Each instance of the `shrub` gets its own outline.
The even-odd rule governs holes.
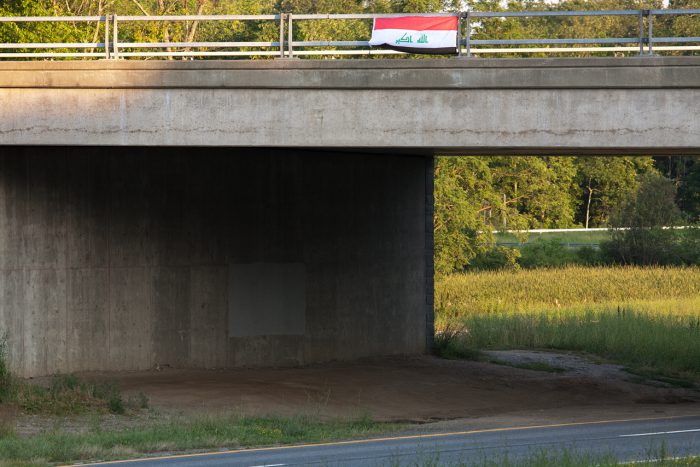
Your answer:
[[[125,408],[123,400],[119,394],[114,394],[109,398],[108,403],[108,408],[111,413],[120,415],[125,413]]]
[[[148,399],[142,392],[125,402],[118,387],[113,384],[87,382],[73,375],[64,375],[60,374],[52,376],[47,386],[43,386],[13,379],[7,364],[7,338],[0,336],[0,404],[10,401],[19,409],[28,413],[40,414],[68,415],[81,413],[90,410],[102,411],[106,409],[110,412],[116,414],[124,414],[127,409],[144,409],[148,407]]]
[[[684,265],[700,265],[700,227],[695,226],[687,229],[684,229],[678,232],[680,238],[678,248],[678,255]]]
[[[595,266],[604,265],[606,262],[600,250],[594,248],[590,246],[585,246],[578,248],[575,252],[576,264],[584,266]]]
[[[554,239],[538,239],[537,241],[524,245],[521,249],[521,256],[518,263],[523,267],[529,269],[543,267],[560,267],[575,263],[577,258],[575,252],[561,244],[560,240]]]
[[[490,270],[513,269],[519,268],[518,261],[521,252],[516,248],[512,248],[497,246],[489,250],[480,253],[470,261],[469,269],[478,270]]]
[[[631,228],[630,230],[616,231],[611,240],[602,242],[600,246],[602,254],[611,263],[627,265],[684,265],[680,247],[680,231],[658,227],[651,228]]]
[[[642,179],[636,193],[620,207],[611,220],[612,227],[611,240],[601,243],[601,251],[609,261],[620,264],[633,265],[669,265],[696,264],[700,257],[700,240],[694,228],[687,232],[671,228],[683,222],[682,215],[675,201],[676,190],[673,182],[658,174],[647,174]]]
[[[448,324],[447,326],[439,330],[435,333],[433,353],[439,357],[449,359],[475,359],[479,356],[479,352],[470,342],[468,333],[463,326],[455,326]]]
[[[73,375],[63,375],[59,374],[52,377],[47,387],[36,384],[22,383],[17,386],[16,397],[18,405],[23,411],[33,414],[71,415],[92,411],[100,412],[106,410],[112,413],[119,414],[125,413],[126,407],[119,388],[113,384],[105,383],[95,383],[83,380]]]

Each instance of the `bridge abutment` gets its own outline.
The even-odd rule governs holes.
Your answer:
[[[26,377],[58,372],[147,369],[159,365],[190,367],[283,366],[375,355],[423,353],[429,344],[432,321],[432,241],[428,227],[432,219],[432,157],[258,149],[3,147],[0,153],[0,328],[7,333],[12,369]]]

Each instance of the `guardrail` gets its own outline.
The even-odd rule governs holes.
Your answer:
[[[471,11],[454,13],[348,14],[212,15],[164,16],[117,16],[25,17],[0,17],[0,23],[27,23],[40,22],[63,23],[96,23],[95,38],[102,27],[104,35],[104,42],[12,43],[0,43],[0,58],[100,58],[111,59],[165,57],[171,58],[218,57],[267,57],[290,58],[301,56],[325,56],[405,54],[399,51],[369,48],[369,40],[331,41],[294,40],[298,22],[331,20],[342,21],[352,20],[369,21],[379,17],[420,16],[459,16],[459,24],[455,55],[470,57],[481,54],[582,53],[634,52],[644,56],[663,51],[700,51],[700,36],[654,37],[654,17],[659,16],[700,15],[700,9],[653,9],[646,10],[545,11],[493,12]],[[637,34],[633,37],[571,38],[528,38],[524,39],[474,38],[474,33],[489,18],[596,17],[638,17]],[[183,23],[192,22],[274,22],[280,34],[277,41],[180,41],[146,42],[130,41],[119,35],[120,27],[130,23],[161,22]]]

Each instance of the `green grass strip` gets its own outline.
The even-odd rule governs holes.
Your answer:
[[[312,442],[326,442],[340,439],[368,437],[400,428],[399,425],[374,422],[367,418],[348,420],[341,419],[324,421],[309,417],[293,417],[289,418],[228,416],[224,417],[205,417],[193,419],[180,419],[157,425],[120,431],[101,431],[85,434],[48,433],[29,437],[9,436],[0,439],[0,457],[6,464],[28,462],[38,465],[60,462],[113,460],[131,458],[149,454],[225,448],[232,449],[244,447],[281,445]]]

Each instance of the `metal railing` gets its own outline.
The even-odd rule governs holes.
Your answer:
[[[246,56],[279,56],[284,57],[284,15],[199,15],[177,16],[121,16],[111,15],[113,26],[113,37],[111,58],[142,57],[223,57]],[[237,41],[195,42],[120,42],[118,34],[119,25],[128,22],[149,22],[151,21],[161,22],[198,21],[277,21],[280,25],[279,41],[273,42],[258,41],[254,42]],[[160,52],[120,52],[120,49],[167,49]],[[214,48],[237,49],[244,48],[257,48],[262,50],[190,50],[188,49],[209,49]],[[263,50],[263,48],[276,48],[280,51]],[[179,48],[187,50],[170,50]]]
[[[63,57],[72,58],[91,58],[98,57],[110,59],[109,30],[109,16],[72,16],[58,17],[40,16],[38,17],[0,17],[0,26],[3,23],[58,23],[81,22],[87,23],[94,22],[100,24],[104,24],[104,42],[94,43],[0,43],[0,58],[59,58]],[[23,49],[103,49],[103,52],[4,52],[4,50],[14,50]]]
[[[700,43],[700,37],[653,37],[653,21],[654,15],[695,15],[700,14],[700,9],[685,9],[665,10],[657,9],[655,10],[608,10],[586,11],[536,11],[514,12],[481,12],[471,11],[464,13],[466,24],[466,38],[464,42],[466,55],[470,56],[474,52],[471,46],[478,45],[571,45],[586,44],[601,45],[618,44],[613,47],[572,47],[566,48],[556,47],[536,48],[478,49],[478,53],[514,53],[543,52],[547,53],[575,51],[582,52],[628,52],[638,48],[639,55],[653,55],[653,43]],[[506,40],[498,39],[470,39],[471,27],[473,19],[478,18],[539,17],[594,17],[597,16],[638,16],[638,37],[592,38],[542,39],[510,39]],[[675,51],[700,50],[700,46],[676,46],[659,47],[659,51]],[[635,46],[619,46],[622,44],[635,44]],[[464,53],[460,46],[459,54]]]
[[[369,47],[369,40],[341,40],[321,41],[295,40],[299,22],[331,20],[342,21],[352,20],[369,21],[375,18],[407,16],[455,16],[459,18],[458,36],[455,46],[455,55],[469,57],[482,54],[584,53],[601,53],[622,52],[652,55],[656,52],[673,51],[700,51],[700,36],[654,37],[654,16],[699,15],[700,9],[654,9],[646,10],[547,11],[493,12],[471,11],[455,13],[403,14],[297,14],[253,15],[127,16],[17,17],[0,17],[0,26],[4,23],[96,23],[96,32],[103,28],[104,42],[64,42],[0,43],[0,58],[100,58],[111,59],[165,57],[189,58],[200,57],[267,57],[290,58],[301,56],[327,56],[402,54],[406,52]],[[594,17],[637,17],[637,35],[630,37],[568,38],[528,38],[522,39],[474,38],[474,32],[482,27],[484,22],[491,18]],[[274,22],[280,37],[275,41],[183,41],[141,42],[120,38],[120,27],[130,24],[153,22],[187,23],[218,22]]]

